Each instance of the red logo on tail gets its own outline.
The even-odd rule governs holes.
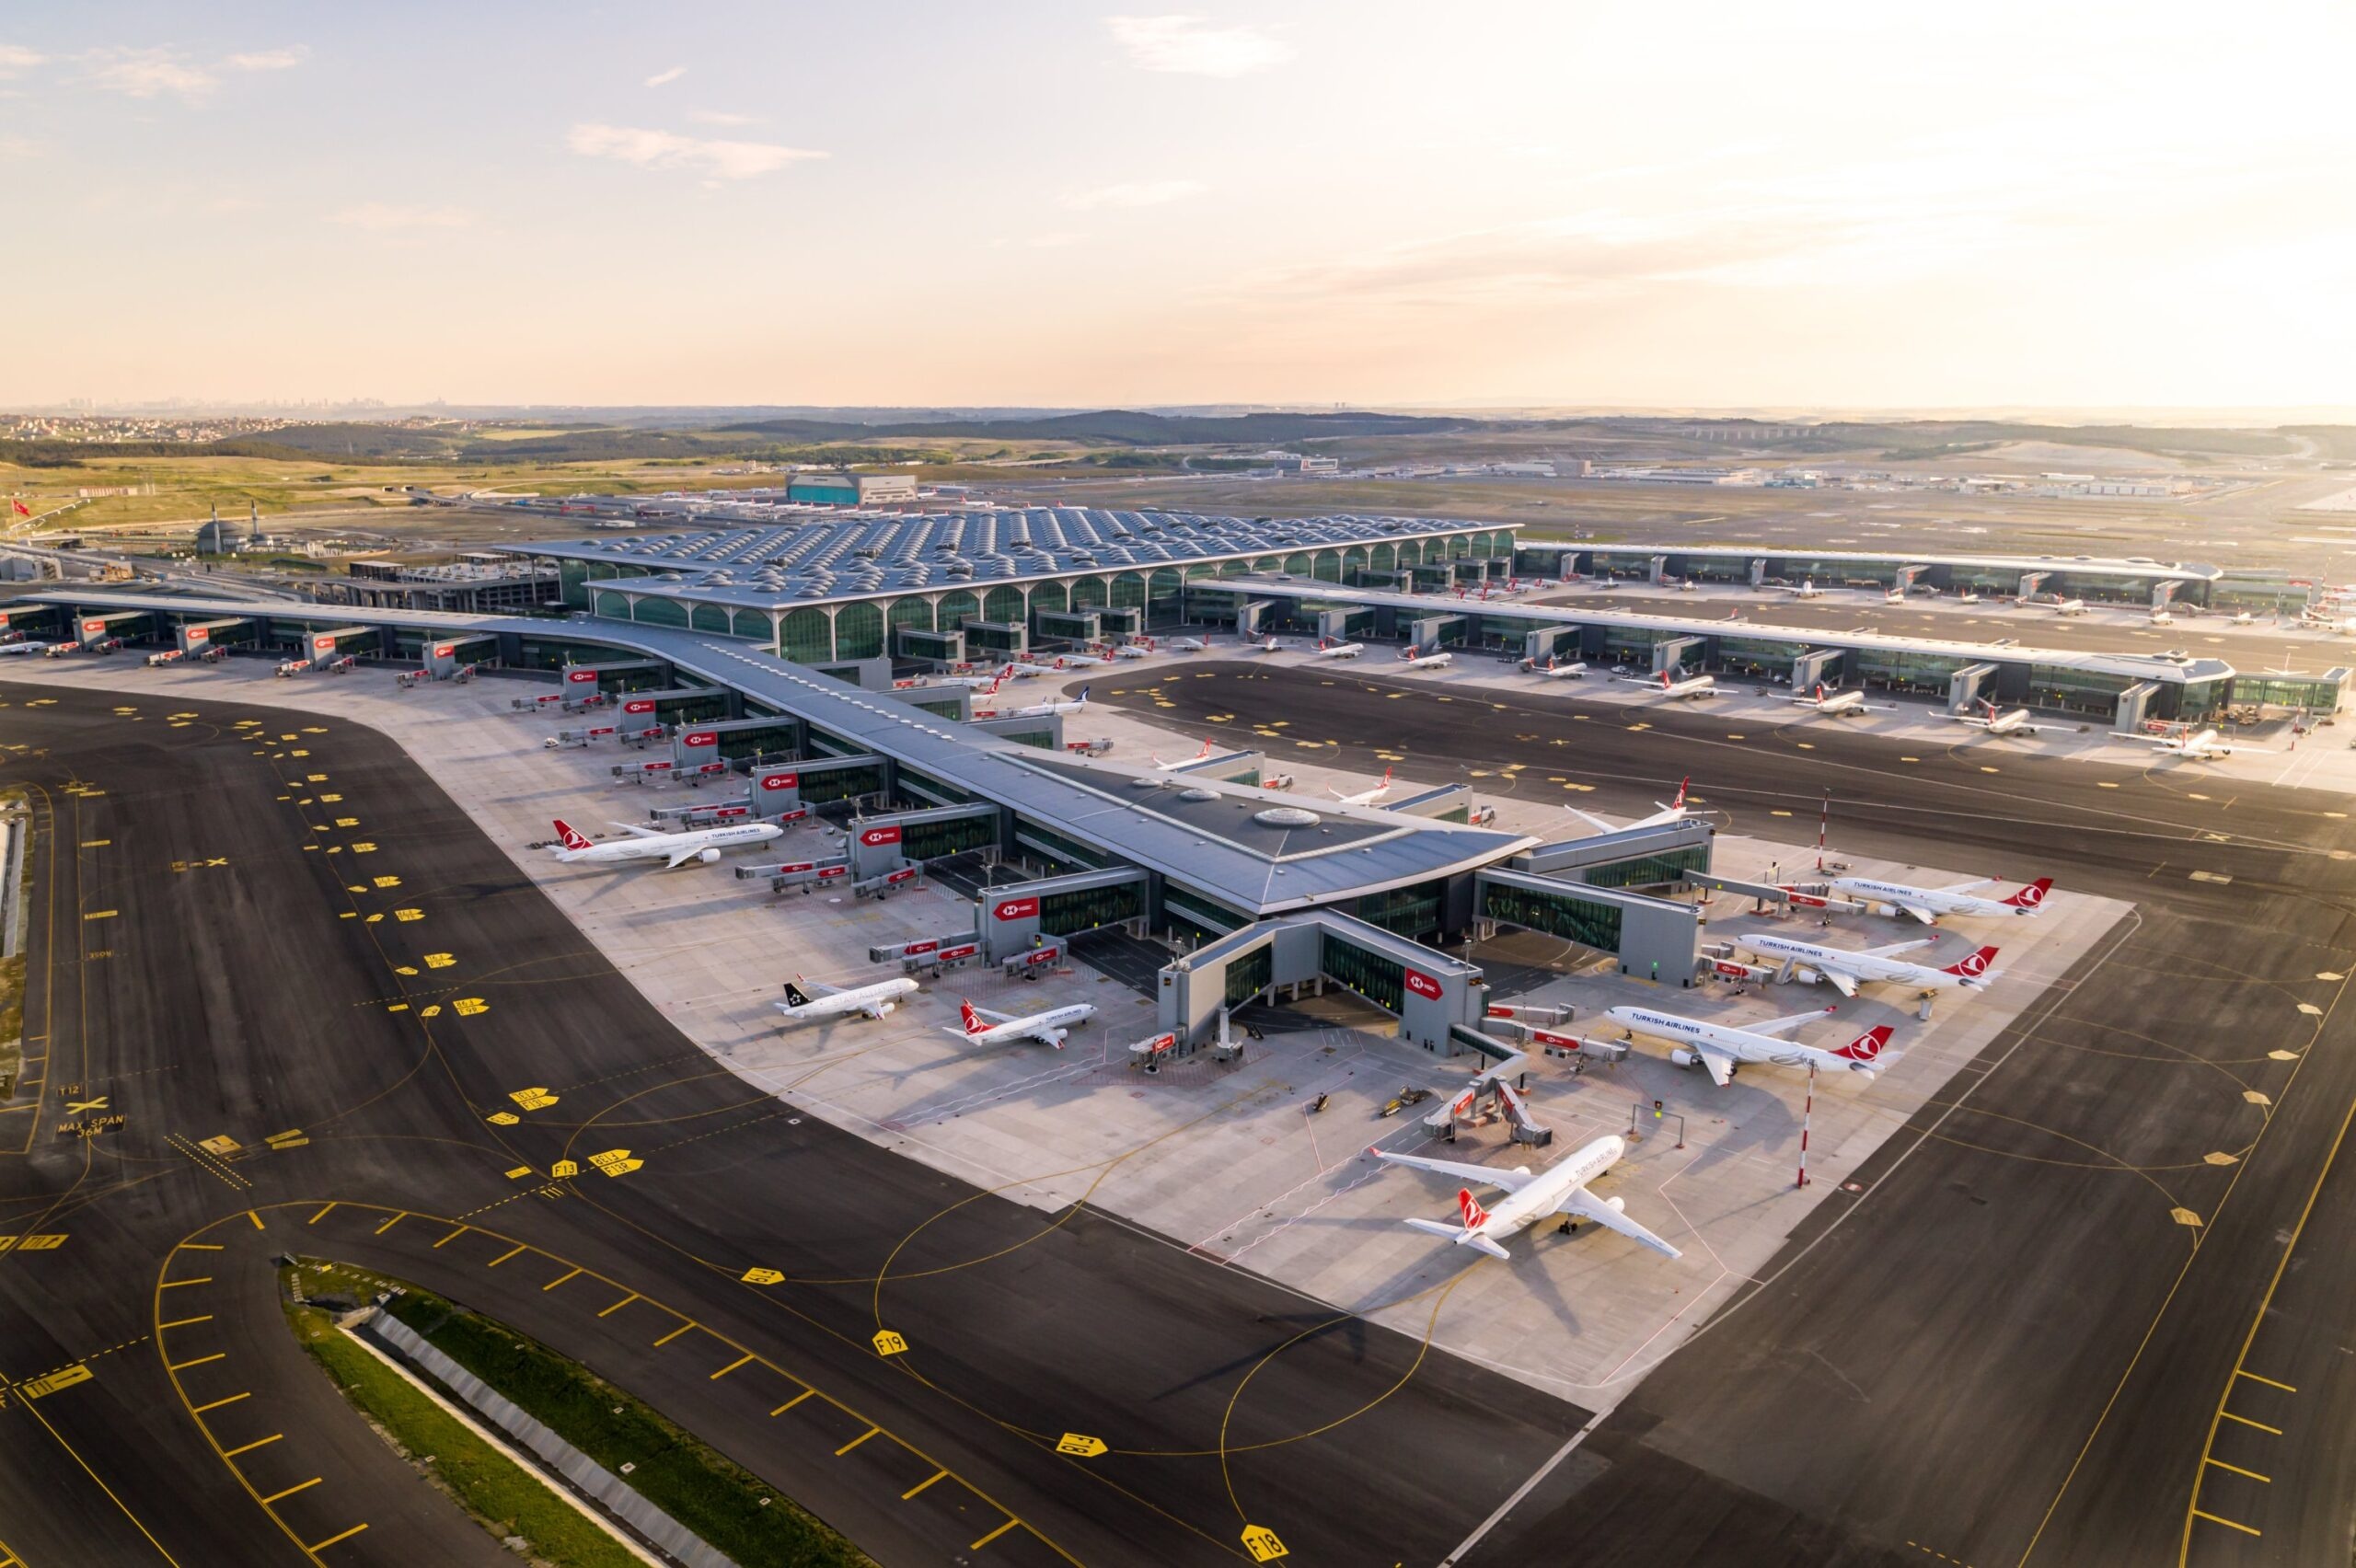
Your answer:
[[[976,1014],[968,1000],[961,999],[961,1020],[964,1032],[970,1035],[983,1032],[987,1026]]]
[[[1459,1201],[1463,1226],[1468,1231],[1477,1229],[1484,1226],[1489,1217],[1489,1213],[1473,1196],[1468,1189],[1460,1189]]]
[[[583,849],[592,847],[591,840],[560,818],[554,822],[562,847],[571,850]]]
[[[1861,1063],[1872,1063],[1878,1057],[1893,1032],[1890,1026],[1876,1026],[1832,1054]]]
[[[2052,878],[2041,878],[2023,887],[2004,903],[2024,910],[2038,908],[2052,885]]]
[[[1946,967],[1944,972],[1968,978],[1974,978],[1986,974],[1999,950],[1993,946],[1984,946]]]

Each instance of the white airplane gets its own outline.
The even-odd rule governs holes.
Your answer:
[[[1924,996],[1960,988],[1981,989],[1993,978],[1989,970],[1999,949],[1984,945],[1952,964],[1938,968],[1900,960],[1895,955],[1935,944],[1935,937],[1865,950],[1842,950],[1773,935],[1750,935],[1734,939],[1739,948],[1785,962],[1791,978],[1805,983],[1829,983],[1845,997],[1854,997],[1860,983],[1890,984],[1912,989]]]
[[[2030,721],[2030,711],[2025,708],[2000,712],[1993,702],[1984,698],[1978,701],[1984,713],[1965,712],[1949,714],[1949,718],[1993,735],[2015,734],[2035,735],[2038,731]]]
[[[1905,602],[1906,593],[1903,587],[1893,586],[1884,594],[1885,604],[1901,604]]]
[[[1273,654],[1282,651],[1276,636],[1271,635],[1258,641],[1244,641],[1239,644],[1239,651],[1267,653]]]
[[[1210,755],[1212,751],[1212,744],[1208,739],[1205,739],[1196,754],[1191,758],[1182,759],[1182,762],[1192,762],[1203,760]],[[1166,762],[1156,754],[1149,752],[1149,757],[1155,767],[1169,767],[1176,765]]]
[[[2220,743],[2217,730],[2204,727],[2199,731],[2177,736],[2131,736],[2118,737],[2142,741],[2163,753],[2195,761],[2213,760],[2233,755],[2237,750],[2249,750],[2254,748],[2230,746]]]
[[[1374,804],[1390,792],[1392,771],[1387,767],[1380,781],[1370,789],[1353,794],[1344,794],[1337,790],[1328,790],[1337,801],[1345,805],[1359,806]]]
[[[1657,811],[1654,814],[1626,824],[1623,828],[1616,828],[1600,818],[1575,807],[1565,808],[1593,824],[1601,832],[1612,832],[1670,824],[1684,821],[1691,813],[1686,804],[1690,778],[1681,779],[1680,786],[1670,803],[1656,802]]]
[[[1208,645],[1205,640],[1186,638],[1179,638],[1169,640],[1165,645],[1170,651],[1193,653],[1203,651]]]
[[[1015,663],[1008,665],[1003,673],[1020,680],[1042,678],[1061,673],[1059,665],[1035,663]]]
[[[632,836],[624,839],[595,843],[560,819],[554,821],[560,845],[551,852],[560,863],[606,864],[664,859],[666,869],[676,869],[693,860],[708,865],[716,862],[724,849],[765,843],[783,836],[784,828],[769,823],[739,824],[673,834],[630,824],[613,824]]]
[[[1987,885],[1996,879],[1983,878],[1941,889],[1924,889],[1863,877],[1835,877],[1829,884],[1836,891],[1881,904],[1927,925],[1935,924],[1939,916],[1986,917],[2032,917],[2038,914],[2052,885],[2052,878],[2039,878],[2001,900],[1968,894],[1967,889]]]
[[[1094,1017],[1097,1009],[1091,1004],[1074,1004],[1021,1017],[976,1009],[969,1001],[961,1001],[961,1027],[947,1030],[970,1043],[979,1044],[997,1044],[1034,1039],[1060,1050],[1071,1028]]]
[[[1422,653],[1411,650],[1403,651],[1401,661],[1403,667],[1410,669],[1431,668],[1445,668],[1452,663],[1452,653],[1443,651]]]
[[[1364,644],[1356,642],[1337,642],[1328,640],[1321,640],[1311,652],[1311,657],[1317,660],[1334,659],[1357,659],[1364,651]]]
[[[2344,635],[2356,631],[2356,617],[2343,617],[2317,614],[2311,610],[2303,610],[2301,616],[2302,626],[2331,633]]]
[[[1806,707],[1818,713],[1831,716],[1861,714],[1869,710],[1891,710],[1885,705],[1867,705],[1863,688],[1829,694],[1820,681],[1813,696],[1795,695],[1785,699],[1789,702]]]
[[[2175,624],[2175,617],[2166,608],[2154,606],[2149,613],[2148,624],[2154,626],[2171,626]]]
[[[1981,595],[1975,591],[1967,590],[1958,596],[1958,603],[1967,605],[1976,605],[1982,602]]]
[[[25,640],[0,646],[0,655],[27,656],[44,654],[52,644],[43,641]]]
[[[1477,1201],[1468,1187],[1459,1188],[1458,1200],[1461,1220],[1457,1226],[1413,1216],[1403,1221],[1406,1226],[1502,1260],[1511,1256],[1500,1241],[1542,1220],[1561,1215],[1565,1232],[1586,1219],[1621,1233],[1673,1259],[1682,1256],[1677,1248],[1624,1215],[1621,1198],[1600,1199],[1585,1190],[1589,1182],[1608,1170],[1626,1151],[1623,1138],[1606,1134],[1539,1174],[1523,1166],[1507,1170],[1369,1149],[1377,1159],[1458,1180],[1502,1188],[1507,1195],[1489,1209]]]
[[[1136,660],[1154,656],[1156,651],[1141,644],[1122,644],[1112,649],[1112,657],[1124,660]]]
[[[1605,1016],[1629,1032],[1682,1043],[1682,1049],[1672,1049],[1669,1059],[1680,1066],[1703,1066],[1719,1087],[1728,1086],[1740,1065],[1750,1063],[1858,1072],[1869,1078],[1880,1067],[1896,1064],[1895,1055],[1885,1060],[1882,1054],[1893,1029],[1880,1025],[1833,1049],[1806,1045],[1781,1037],[1787,1032],[1827,1016],[1834,1009],[1826,1009],[1743,1027],[1718,1024],[1636,1007],[1614,1007]]]
[[[2252,612],[2246,610],[2235,614],[2227,624],[2235,626],[2249,626],[2256,624],[2256,617]]]
[[[1056,668],[1091,669],[1103,666],[1109,662],[1103,658],[1080,653],[1065,653],[1056,660]]]
[[[798,992],[807,999],[799,1005],[790,1000],[776,1005],[791,1023],[809,1022],[857,1014],[878,1021],[895,1010],[899,998],[918,992],[917,981],[904,976],[853,988],[833,987],[798,976],[789,994]]]
[[[1811,579],[1804,579],[1803,583],[1796,587],[1786,585],[1782,591],[1800,599],[1812,599],[1823,596],[1824,591],[1815,587]]]
[[[1588,666],[1584,662],[1560,663],[1551,654],[1544,665],[1530,665],[1530,672],[1551,680],[1584,678],[1588,672]]]
[[[2088,607],[2084,598],[2069,597],[2041,601],[2042,607],[2050,608],[2059,616],[2067,617],[2083,615],[2088,613]]]
[[[1090,687],[1084,685],[1076,697],[1068,699],[1054,699],[1042,703],[1009,709],[994,709],[978,712],[976,717],[995,718],[1031,718],[1079,712],[1086,706]]]
[[[1717,695],[1715,677],[1707,673],[1673,679],[1669,672],[1664,670],[1656,676],[1624,676],[1616,678],[1625,683],[1656,687],[1657,694],[1672,700],[1704,698]]]
[[[1015,668],[1012,664],[1009,664],[987,675],[953,675],[933,677],[930,683],[937,686],[979,688],[994,691],[998,686]]]

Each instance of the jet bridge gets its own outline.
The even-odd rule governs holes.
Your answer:
[[[989,887],[976,906],[976,936],[992,963],[1038,948],[1045,938],[1065,938],[1111,927],[1140,928],[1147,917],[1150,874],[1142,868],[1116,868]]]
[[[1706,650],[1705,640],[1699,636],[1665,637],[1652,644],[1652,673],[1657,674],[1667,672],[1680,676],[1703,664]]]
[[[673,677],[670,663],[658,660],[634,660],[566,665],[561,672],[567,698],[578,701],[578,696],[599,692],[611,694],[664,687]]]
[[[177,628],[178,647],[185,656],[197,656],[216,646],[227,647],[248,643],[255,640],[256,628],[252,619],[241,617],[183,622]]]
[[[1961,713],[1969,710],[1980,700],[1988,684],[2000,674],[1999,667],[1992,663],[1974,663],[1958,669],[1950,676],[1946,709],[1950,713]]]
[[[1421,1120],[1431,1134],[1454,1142],[1458,1123],[1499,1117],[1506,1121],[1513,1142],[1542,1147],[1553,1143],[1553,1130],[1537,1121],[1517,1080],[1526,1083],[1527,1056],[1512,1046],[1467,1025],[1452,1026],[1451,1040],[1469,1046],[1484,1059],[1470,1082]]]

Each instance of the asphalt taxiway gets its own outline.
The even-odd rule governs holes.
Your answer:
[[[2356,1097],[2344,991],[2356,957],[2356,843],[2346,796],[2212,781],[2180,766],[2099,771],[1975,743],[1900,745],[1821,724],[1510,693],[1349,669],[1213,663],[1140,673],[1119,701],[1159,721],[1237,739],[1283,721],[1284,750],[1333,766],[1521,794],[1552,790],[1607,814],[1641,813],[1680,776],[1743,835],[1790,842],[1805,865],[1827,790],[1837,849],[2035,877],[2137,904],[2136,917],[2034,1003],[1796,1235],[1781,1257],[1455,1560],[1472,1565],[1573,1560],[1600,1564],[1918,1562],[2103,1564],[2305,1562],[2334,1560],[2356,1500],[2347,1433],[2356,1430],[2356,1375],[2347,1370],[2344,1279],[2356,1228],[2339,1154]]]
[[[422,1486],[308,1367],[275,1309],[274,1257],[331,1256],[413,1279],[568,1352],[699,1433],[887,1562],[1201,1563],[1242,1561],[1245,1526],[1273,1529],[1300,1562],[1433,1562],[1447,1553],[1584,1424],[1585,1412],[1078,1206],[1042,1212],[976,1189],[791,1110],[718,1067],[654,1010],[407,756],[365,728],[219,703],[0,686],[0,783],[29,790],[34,836],[27,1075],[0,1120],[0,1542],[23,1563],[497,1562],[507,1555]],[[1103,1453],[1058,1453],[1067,1435],[1102,1440]]]

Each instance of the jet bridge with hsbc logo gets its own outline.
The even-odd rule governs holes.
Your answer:
[[[156,618],[151,613],[133,611],[83,615],[75,624],[76,640],[85,648],[110,639],[128,640],[146,636]]]
[[[664,687],[675,678],[671,663],[658,660],[607,661],[591,664],[567,664],[560,673],[567,698],[594,693],[611,694]]]
[[[712,761],[731,763],[798,758],[806,748],[806,730],[802,721],[787,715],[681,723],[673,739],[673,760],[683,767]]]
[[[251,618],[220,618],[208,620],[181,622],[176,628],[178,645],[183,655],[200,656],[212,647],[238,647],[254,643],[260,636],[260,629]]]
[[[1236,930],[1180,957],[1159,973],[1158,1020],[1161,1031],[1176,1035],[1181,1052],[1193,1049],[1215,1033],[1221,1010],[1254,1001],[1274,1002],[1325,993],[1329,986],[1357,997],[1398,1020],[1397,1035],[1437,1055],[1455,1055],[1462,1044],[1455,1031],[1476,1028],[1485,1012],[1487,990],[1481,969],[1349,916],[1326,909],[1276,917]]]
[[[430,640],[423,644],[422,650],[423,666],[430,678],[439,680],[450,678],[479,664],[496,664],[499,658],[499,640],[494,635],[462,635]]]
[[[991,802],[973,803],[875,816],[855,817],[848,825],[848,854],[855,877],[862,880],[897,870],[907,865],[999,845],[1001,830],[1001,808]]]

